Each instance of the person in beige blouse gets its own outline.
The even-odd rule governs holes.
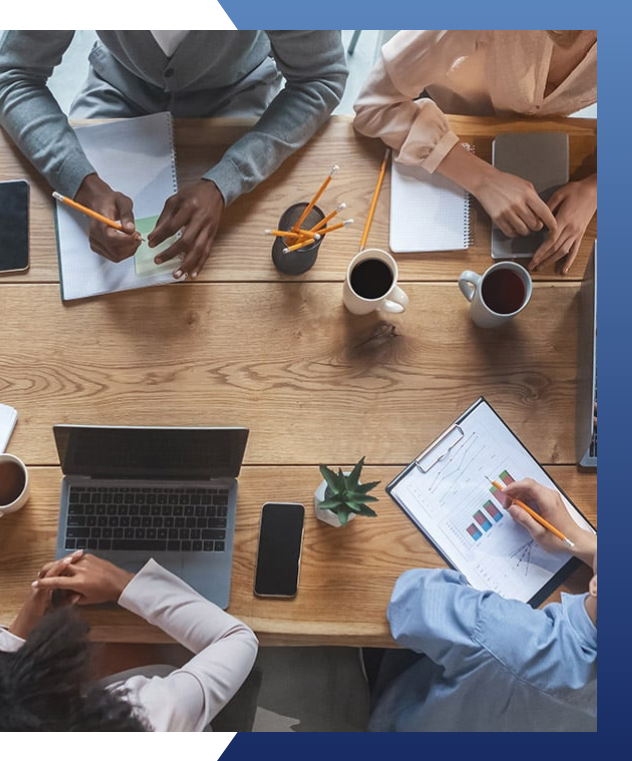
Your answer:
[[[597,208],[597,175],[566,184],[545,205],[529,182],[499,170],[467,151],[450,129],[444,113],[472,115],[514,115],[538,117],[568,115],[597,101],[597,30],[402,30],[383,47],[381,57],[366,81],[356,103],[354,127],[363,134],[379,138],[397,151],[396,160],[407,165],[420,165],[431,173],[436,171],[461,185],[478,199],[495,224],[508,236],[525,235],[546,225],[548,233],[529,265],[532,270],[566,257],[562,272],[567,273],[577,255],[582,238]]]

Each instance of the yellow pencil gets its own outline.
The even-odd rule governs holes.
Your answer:
[[[308,232],[315,232],[319,231],[321,227],[323,227],[334,217],[342,210],[346,208],[346,203],[341,203],[341,204],[312,228]]]
[[[318,234],[321,236],[334,231],[342,228],[353,223],[354,221],[353,219],[349,219],[342,222],[335,224],[331,226],[319,229]]]
[[[305,238],[313,237],[312,231],[300,230],[298,232],[278,230],[276,229],[266,229],[265,232],[268,235],[272,235],[278,237]]]
[[[574,543],[570,540],[561,532],[546,520],[538,513],[520,500],[512,498],[512,502],[524,510],[533,518],[545,528],[552,532],[557,537],[565,543],[568,547],[573,548],[575,547]],[[487,480],[497,489],[502,493],[504,488],[498,481],[493,480],[486,476]]]
[[[292,227],[292,231],[297,231],[312,209],[315,205],[322,194],[339,168],[338,165],[334,165],[330,173],[321,186],[313,198],[307,206],[298,220]]]
[[[315,238],[311,238],[306,240],[303,240],[291,246],[287,247],[283,249],[283,253],[285,254],[301,249],[310,245],[315,242]]]
[[[52,194],[54,198],[89,217],[93,218],[125,234],[136,234],[134,233],[127,233],[123,228],[122,224],[103,215],[78,203],[77,202],[54,191]]]
[[[390,149],[387,149],[385,152],[376,186],[372,200],[360,245],[360,252],[364,249],[371,225],[381,188],[385,174],[390,153]]]

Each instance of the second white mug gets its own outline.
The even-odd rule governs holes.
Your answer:
[[[409,298],[402,289],[397,285],[398,273],[397,263],[391,255],[379,249],[366,249],[357,254],[352,260],[349,265],[343,289],[343,299],[345,307],[351,312],[359,315],[366,314],[378,309],[393,314],[402,313],[408,304]]]
[[[472,319],[479,327],[488,328],[499,326],[519,314],[528,304],[532,294],[532,282],[528,271],[520,265],[513,262],[498,262],[487,269],[483,276],[468,270],[461,273],[458,287],[471,304],[470,314]]]

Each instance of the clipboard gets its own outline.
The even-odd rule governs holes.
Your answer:
[[[496,430],[502,430],[514,448],[514,455],[531,461],[532,477],[557,490],[570,508],[576,512],[575,520],[581,525],[580,520],[595,532],[594,528],[568,496],[542,468],[521,441],[506,424],[484,397],[480,397],[398,475],[386,487],[386,492],[424,535],[450,567],[463,573],[472,585],[482,589],[479,578],[474,585],[463,567],[470,567],[455,561],[459,559],[458,553],[450,544],[450,551],[436,539],[440,532],[433,523],[430,531],[428,527],[428,521],[420,519],[420,511],[413,508],[411,501],[403,498],[401,486],[408,480],[437,479],[436,474],[446,467],[445,463],[460,449],[464,450],[466,438],[473,435],[465,431],[472,416],[489,415]],[[538,606],[572,573],[583,564],[579,559],[569,556],[534,593],[522,600],[534,607]],[[492,509],[502,517],[503,511],[492,505]],[[480,536],[489,539],[480,528]],[[459,538],[462,543],[467,544],[467,538]],[[485,443],[481,437],[481,447]],[[450,520],[443,516],[440,520]],[[545,552],[536,547],[541,554]],[[453,470],[454,475],[461,475]]]

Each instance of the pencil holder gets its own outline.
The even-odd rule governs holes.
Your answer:
[[[272,259],[275,266],[279,271],[289,275],[299,275],[309,270],[315,263],[323,238],[317,240],[305,247],[288,253],[283,253],[284,249],[292,245],[292,238],[276,237],[272,249]],[[288,231],[298,220],[308,205],[307,203],[297,203],[288,208],[281,216],[279,222],[279,230]],[[315,205],[301,224],[301,228],[307,230],[319,223],[325,216],[322,210]]]

